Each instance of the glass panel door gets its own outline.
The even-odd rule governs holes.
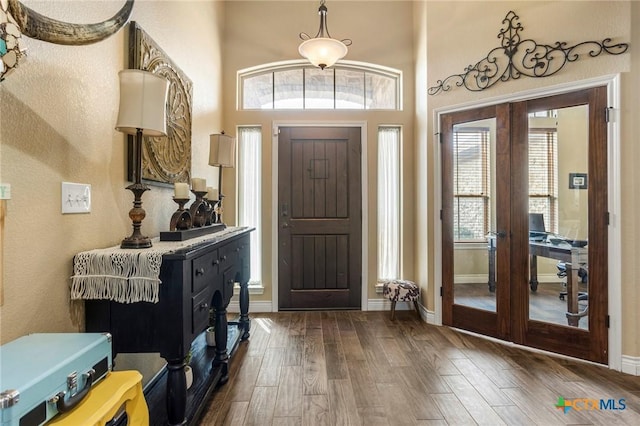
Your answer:
[[[443,234],[442,246],[443,258],[443,323],[496,337],[505,338],[508,332],[509,294],[509,264],[508,249],[504,223],[508,221],[508,210],[496,207],[509,205],[508,192],[509,159],[503,155],[508,149],[509,138],[508,131],[509,110],[506,104],[443,115],[441,124],[442,138],[442,157],[443,207],[442,212]]]
[[[529,149],[529,252],[530,256],[529,281],[531,289],[529,300],[529,319],[573,327],[588,329],[588,188],[588,160],[589,150],[588,105],[569,107],[529,113]]]
[[[444,324],[533,347],[606,364],[608,343],[607,325],[608,253],[607,224],[608,217],[607,126],[604,113],[607,103],[607,87],[598,87],[560,95],[445,114],[441,115],[442,243],[442,296]]]

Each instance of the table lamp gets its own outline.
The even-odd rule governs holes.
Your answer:
[[[164,78],[146,71],[133,69],[119,71],[120,87],[120,102],[116,130],[128,134],[136,135],[133,142],[134,183],[126,187],[134,193],[133,208],[128,212],[133,224],[133,231],[132,235],[122,240],[121,247],[134,249],[152,247],[150,238],[142,235],[140,230],[142,221],[146,215],[141,199],[143,193],[151,188],[141,182],[142,168],[142,150],[143,136],[166,136],[166,103],[169,86],[169,81]]]
[[[210,146],[209,165],[219,167],[218,184],[219,193],[218,198],[218,209],[219,213],[217,223],[222,223],[222,201],[224,196],[222,192],[222,168],[230,168],[235,166],[235,151],[236,142],[235,138],[227,135],[222,130],[221,134],[210,134]]]

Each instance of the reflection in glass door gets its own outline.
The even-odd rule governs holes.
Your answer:
[[[588,160],[589,150],[588,105],[581,105],[564,108],[529,113],[528,163],[529,167],[529,282],[531,289],[529,297],[529,319],[584,329],[588,329],[588,239]]]
[[[492,118],[455,124],[452,132],[453,176],[454,289],[454,303],[496,313],[496,300],[495,293],[496,281],[495,198],[495,175],[494,178],[495,163],[492,159],[496,141],[495,132],[497,119]]]

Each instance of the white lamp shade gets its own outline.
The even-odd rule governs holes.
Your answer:
[[[210,137],[210,148],[209,165],[223,167],[235,167],[235,151],[236,144],[235,138],[224,134],[212,134]]]
[[[348,50],[346,45],[337,39],[319,37],[306,40],[299,45],[299,53],[304,57],[308,59],[312,64],[321,68],[330,67],[347,54]]]
[[[141,129],[143,135],[152,136],[166,136],[166,103],[169,86],[169,80],[146,71],[132,69],[119,71],[120,87],[120,102],[116,130],[130,134],[136,134],[137,129]]]

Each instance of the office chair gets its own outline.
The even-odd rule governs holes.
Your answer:
[[[584,284],[588,282],[588,273],[586,265],[581,265],[578,270],[578,276],[580,279],[578,284]],[[557,268],[558,270],[557,275],[559,278],[563,278],[567,276],[567,267],[565,262],[561,261],[557,263]],[[578,301],[588,300],[588,292],[582,292],[578,291]],[[559,299],[564,301],[567,295],[567,291],[561,291],[559,294]],[[562,284],[566,289],[566,281]]]

